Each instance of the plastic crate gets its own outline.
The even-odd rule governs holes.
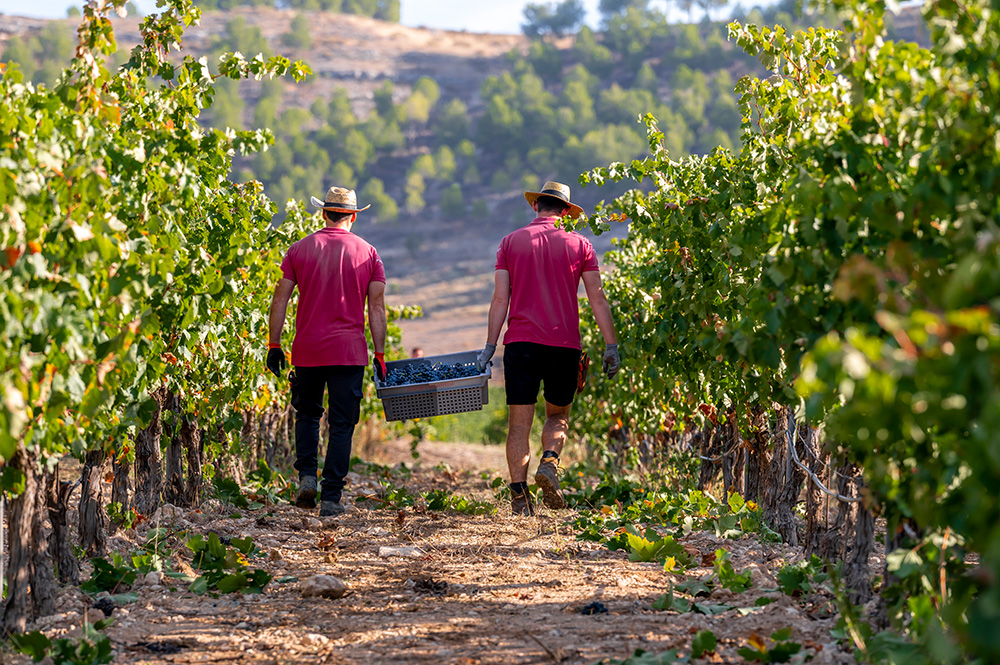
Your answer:
[[[482,410],[483,406],[489,403],[488,382],[492,372],[488,366],[483,373],[469,377],[389,387],[383,386],[376,376],[375,382],[377,396],[382,400],[386,421],[395,421]],[[476,362],[479,350],[386,362],[387,371],[403,366],[465,363]]]

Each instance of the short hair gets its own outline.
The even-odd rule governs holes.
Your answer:
[[[323,209],[323,215],[324,219],[333,223],[339,223],[347,220],[355,213],[349,212],[343,212]]]
[[[554,196],[542,195],[537,198],[536,201],[539,213],[546,212],[560,213],[570,205],[567,202]]]

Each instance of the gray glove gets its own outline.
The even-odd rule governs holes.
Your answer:
[[[487,343],[483,349],[478,355],[477,360],[480,371],[484,371],[488,365],[496,350],[496,344]]]
[[[620,367],[620,359],[618,349],[618,344],[607,344],[603,357],[603,370],[608,379],[612,379],[617,373]]]

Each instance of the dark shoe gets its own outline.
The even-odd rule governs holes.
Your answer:
[[[556,464],[547,460],[541,462],[535,475],[535,481],[543,493],[543,501],[544,505],[551,509],[561,509],[566,505],[561,492],[558,479],[558,469]]]
[[[511,507],[513,515],[530,516],[534,516],[534,509],[530,495],[527,491],[526,484],[520,488],[512,484],[509,486],[512,494]]]
[[[300,477],[300,484],[298,493],[296,497],[295,504],[298,508],[311,509],[316,507],[317,485],[317,478],[313,476]]]
[[[344,506],[341,503],[332,501],[321,501],[320,517],[337,516],[344,514],[346,510]]]

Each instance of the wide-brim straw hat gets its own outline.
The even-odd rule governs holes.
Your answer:
[[[570,189],[567,185],[553,181],[547,181],[539,192],[526,191],[524,195],[529,205],[533,204],[540,196],[547,196],[555,198],[565,202],[570,209],[568,216],[575,218],[580,216],[583,212],[583,208],[575,204],[570,201]]]
[[[326,194],[325,200],[321,200],[315,197],[311,197],[311,203],[315,207],[330,211],[349,213],[354,213],[363,211],[368,209],[371,204],[361,208],[358,207],[356,194],[354,190],[340,187],[331,187]]]

